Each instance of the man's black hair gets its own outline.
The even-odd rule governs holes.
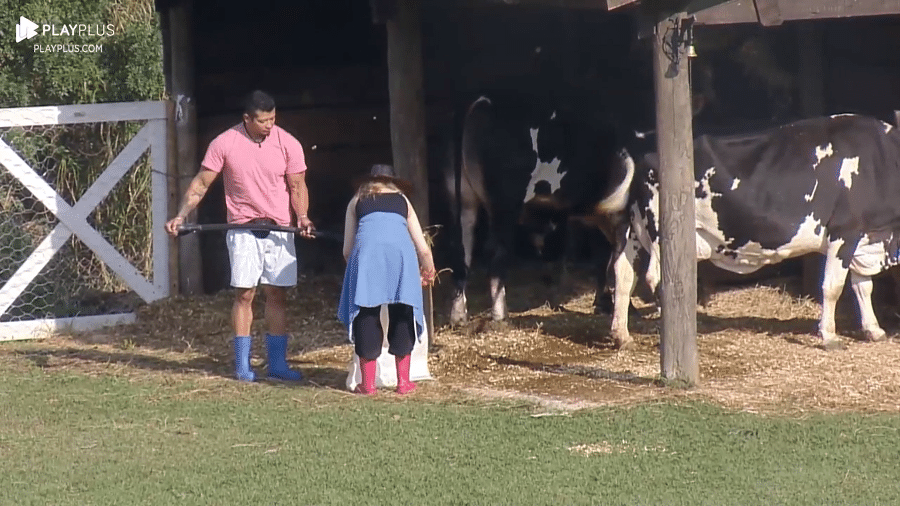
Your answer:
[[[272,96],[260,90],[255,90],[246,97],[244,104],[244,113],[254,118],[258,112],[272,112],[275,108],[275,102]]]

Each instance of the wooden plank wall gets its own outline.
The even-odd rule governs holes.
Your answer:
[[[304,65],[289,62],[290,48],[284,48],[285,62],[280,65],[257,63],[249,56],[238,52],[244,47],[235,41],[232,50],[222,51],[222,41],[232,37],[236,26],[221,23],[216,32],[204,32],[197,59],[205,58],[204,51],[213,51],[222,62],[199,69],[196,77],[198,104],[198,157],[202,155],[212,137],[239,121],[238,105],[244,93],[257,86],[272,92],[278,105],[278,123],[299,138],[306,149],[313,200],[311,214],[320,228],[341,229],[343,207],[353,190],[351,181],[373,163],[391,161],[386,64],[383,56],[365,62],[357,58],[347,63]],[[448,126],[451,100],[493,82],[514,90],[536,85],[529,75],[538,72],[568,78],[590,76],[580,84],[625,104],[629,111],[646,104],[628,97],[635,84],[634,74],[650,73],[649,59],[641,60],[639,43],[630,34],[626,15],[605,19],[602,12],[578,11],[578,26],[567,24],[564,18],[544,15],[548,11],[501,7],[476,10],[453,10],[442,6],[424,14],[423,50],[428,131],[432,141],[442,128]],[[820,21],[826,28],[826,93],[826,112],[856,111],[873,113],[900,109],[896,90],[900,88],[900,42],[897,19],[868,18],[866,23],[848,20]],[[383,51],[382,27],[373,26],[372,44],[359,51]],[[589,49],[574,57],[560,58],[567,53],[566,44]],[[225,66],[223,54],[234,62]]]
[[[826,26],[824,54],[827,62],[825,80],[826,103],[831,112],[858,112],[875,115],[890,123],[893,119],[893,111],[900,108],[900,20],[896,16],[877,19],[872,18],[850,22],[828,22]]]
[[[390,137],[389,112],[386,106],[378,107],[365,106],[361,107],[327,107],[304,109],[278,109],[276,123],[299,139],[303,145],[309,169],[307,178],[311,193],[311,217],[319,227],[337,229],[342,227],[343,210],[354,189],[352,183],[354,178],[365,173],[373,163],[390,163],[392,159]],[[199,134],[198,145],[203,152],[215,136],[240,121],[238,112],[200,118],[198,126]],[[438,132],[446,123],[449,113],[449,104],[430,104],[427,117],[429,132]]]

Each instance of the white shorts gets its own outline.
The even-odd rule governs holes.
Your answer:
[[[271,231],[265,239],[259,239],[249,230],[233,230],[227,230],[226,239],[231,266],[231,286],[237,288],[255,288],[259,283],[285,287],[295,286],[297,282],[297,260],[293,233],[280,231]]]

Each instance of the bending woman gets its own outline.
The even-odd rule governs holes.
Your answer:
[[[421,288],[431,283],[436,275],[432,253],[426,241],[416,214],[407,196],[411,193],[411,184],[395,176],[391,165],[374,165],[346,209],[343,255],[347,263],[337,316],[347,328],[349,337],[359,358],[362,381],[353,392],[366,395],[375,393],[376,361],[382,350],[383,329],[380,318],[380,306],[387,303],[389,316],[388,333],[389,353],[395,356],[397,372],[397,393],[406,394],[416,387],[409,379],[411,353],[416,342],[420,340],[425,328]]]

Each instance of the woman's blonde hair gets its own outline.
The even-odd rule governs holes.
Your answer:
[[[392,192],[399,193],[403,193],[397,185],[391,182],[375,180],[370,180],[361,184],[357,191],[356,195],[359,199],[380,193],[388,193]]]
[[[393,166],[385,164],[376,164],[371,167],[370,172],[366,176],[356,179],[353,183],[357,186],[356,197],[359,198],[368,197],[378,193],[400,193],[408,198],[413,190],[412,185],[404,179],[396,177]]]

